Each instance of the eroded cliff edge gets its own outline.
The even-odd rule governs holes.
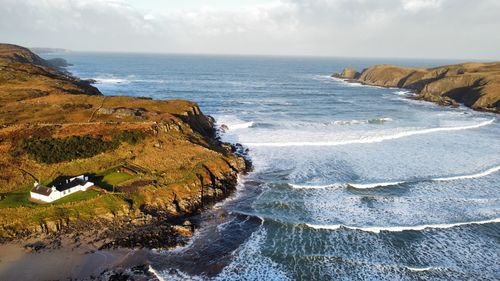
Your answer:
[[[333,77],[339,78],[368,85],[387,87],[395,87],[408,89],[415,92],[415,98],[438,103],[441,105],[454,105],[463,104],[476,110],[500,113],[500,62],[492,62],[490,63],[468,63],[443,66],[432,68],[408,68],[391,65],[375,65],[358,72],[352,68],[347,68],[341,73],[333,73]]]
[[[220,142],[217,138],[213,119],[203,114],[196,103],[179,100],[156,100],[119,96],[104,96],[89,83],[54,68],[46,61],[24,48],[14,45],[0,44],[0,197],[0,242],[32,236],[87,231],[92,231],[104,241],[103,245],[162,247],[172,246],[179,242],[177,235],[189,236],[193,228],[188,218],[200,212],[206,207],[228,196],[235,189],[238,174],[247,170],[249,165],[233,146]],[[73,194],[48,205],[29,201],[29,194],[35,180],[48,184],[60,176],[74,176],[82,174],[90,175],[96,183],[94,190]],[[128,169],[129,175],[122,171]]]

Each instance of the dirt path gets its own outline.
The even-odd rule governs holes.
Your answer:
[[[105,102],[106,98],[106,96],[103,96],[102,102],[101,103],[99,107],[95,110],[94,110],[89,119],[88,122],[92,122],[91,121],[94,117],[95,115],[98,111],[99,110],[102,108]]]

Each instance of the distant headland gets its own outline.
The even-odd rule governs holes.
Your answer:
[[[346,68],[340,73],[335,73],[331,76],[353,82],[376,86],[404,88],[416,92],[414,98],[434,102],[444,106],[456,106],[459,104],[463,104],[476,110],[500,113],[500,62],[492,62],[488,63],[468,63],[443,66],[431,68],[408,68],[391,65],[374,65],[359,72],[350,67]]]

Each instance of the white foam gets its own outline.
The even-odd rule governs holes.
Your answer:
[[[384,141],[402,138],[417,135],[436,133],[441,132],[456,131],[479,128],[485,126],[492,124],[496,119],[492,119],[477,124],[464,126],[448,127],[442,127],[425,129],[410,131],[395,133],[390,135],[362,138],[350,140],[340,141],[330,141],[308,142],[285,142],[277,143],[273,142],[257,143],[245,143],[245,145],[252,147],[282,147],[305,146],[336,146],[354,144],[359,144],[376,143]]]
[[[419,268],[415,267],[409,267],[407,266],[406,268],[411,271],[418,272],[422,272],[427,271],[436,270],[439,268],[431,267],[423,267]]]
[[[225,281],[230,280],[293,280],[288,275],[282,265],[276,262],[262,253],[262,250],[267,234],[266,230],[262,227],[252,233],[246,242],[233,252],[234,257],[231,263],[223,269],[221,273],[211,280]]]
[[[90,79],[94,80],[99,84],[124,84],[137,82],[140,83],[164,83],[168,82],[166,80],[154,79],[134,79],[135,77],[134,75],[130,75],[125,78],[120,78],[110,74],[111,75],[104,75],[91,78]]]
[[[379,187],[383,187],[399,185],[399,184],[406,183],[403,181],[399,181],[397,182],[385,182],[375,183],[361,184],[357,184],[349,183],[348,186],[359,189],[367,189]]]
[[[321,185],[301,185],[288,183],[288,185],[295,189],[322,189],[339,187],[341,185],[337,184]]]
[[[456,227],[460,226],[481,224],[485,224],[496,223],[500,222],[500,218],[495,218],[495,219],[480,221],[464,222],[460,223],[440,224],[417,225],[415,226],[404,226],[382,227],[364,227],[348,226],[340,224],[330,225],[305,224],[308,226],[315,229],[337,230],[343,228],[347,229],[364,231],[366,232],[379,233],[383,231],[388,232],[416,231],[420,231],[428,229],[443,229]]]
[[[487,176],[496,172],[500,171],[500,165],[495,167],[494,167],[482,172],[475,174],[440,178],[430,179],[430,181],[449,181],[467,179],[472,179]],[[410,182],[408,181],[397,181],[393,182],[389,182],[369,183],[361,184],[363,183],[348,183],[344,185],[350,187],[358,189],[367,189],[381,187],[394,186]],[[342,186],[342,184],[335,183],[337,184],[321,185],[315,186],[313,185],[309,186],[305,185],[301,185],[289,184],[291,187],[301,189],[299,188],[308,189],[306,188],[315,189],[322,189],[331,187],[335,187]],[[429,181],[429,179],[427,180],[423,179],[422,181]],[[417,182],[415,181],[409,181],[412,182]]]
[[[217,231],[221,232],[227,228],[232,223],[235,221],[236,217],[234,217],[229,220],[223,223],[217,225],[216,227]]]
[[[410,91],[406,91],[402,90],[401,91],[397,91],[393,92],[397,95],[402,96],[407,96],[412,93]]]
[[[311,78],[314,80],[321,81],[330,81],[333,79],[331,78],[335,79],[337,79],[329,75],[315,75]]]
[[[250,121],[252,122],[239,123],[226,125],[229,129],[230,130],[235,130],[248,128],[252,126],[253,126],[254,122]]]
[[[165,280],[156,270],[151,267],[151,265],[150,264],[148,268],[148,272],[150,272],[154,276],[160,281],[165,281]]]
[[[224,131],[231,131],[249,128],[250,127],[254,125],[254,121],[248,121],[242,120],[237,117],[233,115],[217,115],[213,117],[216,119],[216,123],[219,128],[224,128]]]
[[[365,87],[369,88],[388,89],[399,89],[395,87],[384,87],[382,86],[365,84],[354,80],[339,78],[334,77],[330,77],[330,79],[334,79],[333,80],[342,82],[344,85],[352,87]]]
[[[500,165],[495,167],[494,167],[487,170],[486,171],[475,174],[458,176],[449,177],[437,178],[431,180],[435,181],[449,181],[467,179],[471,179],[483,177],[489,175],[498,171],[500,171]]]
[[[378,123],[382,123],[386,122],[393,121],[393,119],[388,117],[381,117],[383,118],[378,118],[359,120],[338,120],[333,122],[334,125],[352,125],[361,124]]]
[[[99,78],[94,78],[92,79],[98,82],[96,83],[103,84],[118,84],[127,83],[130,81],[126,79],[114,78],[103,78],[97,77]]]

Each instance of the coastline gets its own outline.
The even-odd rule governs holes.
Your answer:
[[[197,237],[196,232],[207,221],[209,228],[219,227],[220,221],[211,221],[218,216],[225,218],[229,214],[219,208],[226,202],[239,199],[232,196],[237,194],[237,183],[233,186],[228,186],[232,191],[225,197],[217,200],[190,215],[185,215],[185,220],[193,222],[186,231],[186,236],[176,244],[167,247],[153,248],[146,246],[139,241],[133,241],[137,244],[129,246],[120,245],[107,247],[109,241],[101,234],[110,230],[101,231],[96,235],[96,230],[70,230],[63,234],[51,234],[32,235],[28,237],[0,243],[0,251],[2,255],[0,259],[0,280],[32,280],[36,279],[51,280],[61,280],[65,279],[78,280],[112,280],[109,278],[145,278],[149,280],[163,280],[159,273],[152,267],[150,258],[159,250],[174,251],[189,248]],[[206,260],[195,271],[207,270],[219,273],[222,267],[211,268],[210,261]],[[204,218],[204,213],[210,217]],[[226,256],[232,252],[228,250]],[[146,240],[148,235],[143,235]]]
[[[170,249],[188,242],[199,224],[195,218],[235,192],[238,175],[251,170],[251,163],[242,147],[220,141],[213,118],[203,114],[197,104],[187,101],[155,100],[120,96],[104,96],[87,81],[71,76],[24,48],[14,45],[0,44],[3,51],[0,62],[12,72],[12,78],[0,88],[0,96],[6,104],[6,112],[18,112],[19,116],[0,115],[0,128],[2,155],[0,166],[7,167],[4,188],[0,203],[0,250],[6,258],[0,258],[0,280],[18,280],[21,269],[26,279],[40,278],[44,279],[89,278],[104,274],[151,275],[147,255],[151,249]],[[33,178],[39,178],[47,174],[79,174],[114,168],[122,161],[126,163],[131,161],[145,171],[107,189],[100,187],[94,191],[97,196],[57,204],[37,205],[26,200],[12,201],[15,194],[28,194],[24,186],[32,186]],[[40,163],[22,154],[12,158],[20,134],[52,139],[77,136],[83,133],[113,138],[117,129],[127,132],[138,132],[145,136],[131,142],[123,142],[113,151],[105,152],[86,159],[77,159],[79,166],[72,165],[73,159],[55,164]],[[53,105],[48,119],[42,114],[25,115],[32,108],[46,112],[46,107],[36,108],[49,102]],[[25,89],[14,95],[10,93],[10,83],[16,85],[19,76]],[[20,172],[29,170],[29,177]],[[23,193],[11,193],[21,188]],[[29,216],[38,218],[27,222]],[[31,80],[42,81],[34,84]]]
[[[342,72],[333,73],[330,77],[341,79],[349,83],[358,83],[363,85],[402,89],[410,91],[413,95],[407,98],[418,100],[423,100],[435,103],[441,106],[449,106],[456,107],[462,104],[477,111],[500,113],[500,62],[493,62],[491,63],[468,63],[442,66],[431,68],[412,68],[381,64],[372,66],[364,69],[360,72],[351,67],[344,68]]]

